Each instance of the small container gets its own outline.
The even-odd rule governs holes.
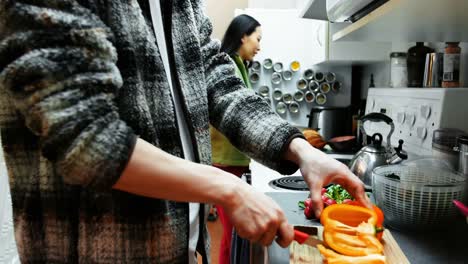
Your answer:
[[[253,61],[251,65],[250,69],[254,71],[260,71],[261,69],[261,63],[258,61]]]
[[[316,81],[310,81],[309,83],[309,87],[308,87],[311,92],[319,92],[320,84]]]
[[[321,72],[315,72],[314,76],[314,80],[318,81],[316,82],[320,82],[324,81],[325,77],[325,74]]]
[[[274,62],[273,69],[275,72],[282,72],[283,70],[283,64],[280,62],[276,62],[275,64]]]
[[[324,82],[320,84],[320,92],[324,94],[327,94],[331,89],[331,85],[329,84],[330,83]]]
[[[342,83],[340,82],[335,81],[335,83],[334,81],[331,85],[331,89],[334,93],[338,93],[340,91],[342,87]]]
[[[267,59],[264,59],[263,63],[263,67],[268,70],[272,69],[273,65],[273,61],[269,58],[265,58]]]
[[[293,102],[293,97],[290,93],[286,93],[284,94],[283,95],[283,102],[288,105]]]
[[[327,102],[327,98],[325,94],[319,93],[317,93],[315,99],[316,103],[319,105],[323,105]]]
[[[402,87],[407,87],[407,54],[404,52],[392,52],[390,55],[390,68],[391,72],[390,77],[390,86],[395,88]]]
[[[309,91],[308,91],[304,94],[304,98],[307,103],[311,103],[315,101],[315,94],[313,92]]]
[[[281,115],[284,115],[285,114],[287,110],[287,106],[286,104],[282,102],[278,102],[276,106],[276,112]]]
[[[304,99],[304,93],[301,91],[296,91],[293,96],[295,101],[298,102],[302,102]]]
[[[446,88],[459,87],[460,85],[460,57],[461,49],[458,42],[447,42],[446,45],[443,62],[443,76],[442,87]]]
[[[296,60],[294,62],[293,60],[290,64],[290,70],[294,72],[296,72],[300,70],[301,66],[300,62]]]
[[[291,80],[292,79],[292,75],[293,75],[291,71],[290,70],[286,70],[284,71],[283,71],[282,75],[284,80],[287,81]]]
[[[258,91],[261,96],[264,97],[268,97],[269,93],[269,89],[270,90],[268,86],[267,85],[263,85],[261,86],[260,86]]]
[[[463,174],[468,178],[468,136],[464,135],[466,136],[460,136],[457,138],[457,142],[459,155],[459,166],[458,171]]]
[[[301,91],[306,89],[308,85],[306,80],[301,78],[302,79],[300,79],[296,82],[296,86],[300,91],[301,89]]]
[[[442,128],[434,130],[433,134],[432,145],[432,153],[433,157],[440,160],[450,166],[454,170],[458,170],[459,160],[458,154],[455,148],[457,145],[457,138],[460,136],[465,135],[464,131],[458,129],[446,128]]]
[[[254,84],[258,82],[260,78],[260,77],[259,73],[254,71],[255,72],[251,72],[249,78],[251,83]]]
[[[328,72],[325,76],[325,81],[330,83],[335,81],[336,80],[336,76],[335,73],[331,72]]]
[[[424,42],[416,42],[416,45],[408,49],[407,58],[408,83],[408,87],[422,87],[424,75],[424,69],[426,58],[426,54],[434,52],[432,48],[424,46]]]
[[[275,73],[272,73],[271,77],[271,81],[272,83],[277,85],[281,83],[282,77],[281,73],[277,72],[273,72]]]
[[[289,112],[295,114],[299,113],[300,105],[296,102],[291,102],[289,105]]]
[[[282,98],[283,94],[281,90],[277,88],[275,89],[274,90],[272,96],[275,101],[280,101]]]
[[[312,80],[314,77],[314,71],[311,69],[306,69],[303,74],[304,79],[308,80]]]

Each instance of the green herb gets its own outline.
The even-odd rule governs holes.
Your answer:
[[[305,206],[304,201],[299,201],[298,204],[299,208],[304,209],[305,209]]]
[[[337,184],[336,184],[329,186],[327,189],[326,196],[334,200],[338,203],[342,203],[345,199],[349,199],[354,200],[354,199],[344,188]]]

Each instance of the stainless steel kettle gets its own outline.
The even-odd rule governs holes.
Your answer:
[[[352,159],[349,164],[350,170],[364,182],[366,189],[371,189],[372,181],[372,170],[377,167],[392,164],[397,164],[408,157],[406,152],[402,148],[403,140],[399,140],[399,146],[393,149],[391,146],[391,136],[395,128],[393,121],[390,117],[381,113],[369,113],[361,118],[362,124],[358,133],[362,133],[364,146]],[[367,144],[367,135],[364,128],[364,124],[366,121],[377,122],[386,122],[391,128],[386,140],[386,146],[382,146],[383,136],[379,133],[373,134],[369,144]]]

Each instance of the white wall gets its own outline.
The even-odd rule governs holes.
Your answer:
[[[205,0],[206,12],[210,18],[213,25],[213,32],[212,37],[221,40],[229,24],[234,16],[234,10],[238,8],[247,8],[248,4],[248,0]]]

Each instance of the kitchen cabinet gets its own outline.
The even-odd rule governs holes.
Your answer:
[[[440,42],[455,41],[464,42],[468,41],[468,21],[466,13],[468,9],[468,1],[464,0],[390,0],[354,23],[349,24],[333,34],[332,41],[369,41],[392,42]],[[312,7],[307,4],[306,9]]]

